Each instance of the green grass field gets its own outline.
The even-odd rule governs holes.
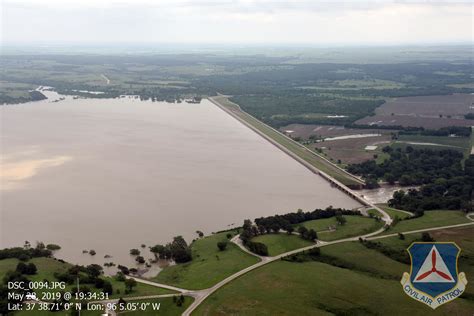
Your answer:
[[[397,278],[402,275],[403,272],[407,271],[408,266],[392,259],[374,250],[367,248],[357,241],[344,243],[327,246],[321,248],[321,254],[337,258],[343,261],[355,265],[355,270],[366,271],[370,274],[372,273],[376,275],[378,274],[389,277]]]
[[[333,177],[345,185],[354,186],[360,185],[360,183],[329,162],[323,159],[315,153],[302,145],[290,140],[279,132],[273,129],[247,113],[240,110],[240,108],[235,104],[231,102],[225,97],[215,97],[214,100],[223,106],[229,109],[234,114],[258,130],[298,156],[313,166]]]
[[[70,264],[61,262],[50,258],[34,258],[28,261],[34,263],[36,266],[38,271],[36,275],[26,276],[32,281],[41,281],[45,280],[52,281],[58,281],[54,276],[54,272],[66,272],[71,266]],[[125,294],[125,287],[124,283],[118,281],[113,278],[104,276],[103,278],[111,282],[114,293],[108,297],[113,298],[132,296],[157,295],[174,293],[173,291],[152,286],[140,283],[136,286],[130,294]],[[20,261],[16,259],[5,259],[0,261],[0,278],[2,279],[7,271],[11,270],[15,270],[17,264]],[[72,285],[67,285],[65,291],[69,291],[77,285],[74,284]],[[95,288],[91,285],[87,285],[91,288],[92,292],[100,292],[100,290]],[[41,294],[41,289],[35,292]]]
[[[390,315],[428,315],[444,315],[448,313],[452,315],[467,315],[474,310],[474,302],[462,299],[458,299],[433,311],[426,306],[410,298],[404,293],[398,280],[381,279],[361,272],[340,268],[317,262],[293,263],[282,261],[277,261],[249,273],[229,284],[210,296],[196,311],[193,315]]]
[[[129,316],[144,315],[144,316],[151,315],[177,316],[182,314],[193,301],[192,297],[186,297],[182,306],[178,306],[174,303],[172,298],[161,298],[125,301],[130,304],[130,308],[137,308],[136,312],[131,310],[116,313],[119,315],[125,315]],[[24,311],[13,314],[19,316],[50,316],[55,315],[59,316],[66,315],[72,315],[70,311],[53,312],[47,311],[40,311],[38,306],[32,311]],[[99,311],[87,310],[85,306],[81,311],[81,315],[86,316],[99,316],[103,314]]]
[[[471,150],[471,142],[470,138],[466,137],[457,137],[435,136],[411,135],[399,135],[398,141],[391,146],[394,148],[404,148],[410,146],[418,148],[433,149],[439,150],[448,149],[452,149],[462,151],[467,158]],[[424,145],[423,143],[438,144],[436,145]],[[408,142],[421,143],[419,144],[409,144]]]
[[[358,242],[349,242],[321,247],[321,254],[333,257],[352,265],[351,270],[317,262],[293,263],[282,261],[277,261],[248,273],[214,293],[199,307],[193,315],[230,315],[234,314],[257,315],[411,315],[470,315],[474,309],[474,300],[460,298],[433,311],[426,306],[408,297],[403,291],[399,281],[404,271],[409,273],[409,266],[396,261],[372,249],[368,249]],[[459,265],[460,271],[466,272],[470,283],[474,282],[474,240],[470,237],[474,232],[474,227],[430,232],[437,242],[453,240],[461,247],[465,257],[461,256]],[[410,234],[403,240],[393,237],[376,240],[395,249],[405,250],[413,240],[421,238],[421,234]],[[466,292],[470,293],[474,292],[468,285]]]
[[[465,216],[464,212],[456,211],[425,211],[424,215],[418,218],[408,220],[404,220],[400,222],[393,227],[390,228],[382,234],[388,234],[407,231],[411,231],[425,228],[446,226],[470,222]]]
[[[401,219],[407,218],[411,216],[405,212],[390,207],[386,204],[377,204],[377,206],[381,208],[388,213],[391,218],[395,218],[395,216],[397,216]]]
[[[328,241],[356,236],[372,232],[382,227],[383,224],[367,217],[357,216],[344,216],[347,221],[345,225],[338,225],[335,217],[325,219],[311,220],[300,224],[309,229],[314,229],[318,234],[318,239],[325,241]],[[336,227],[336,231],[327,231],[329,226],[333,225]]]
[[[255,242],[260,242],[266,245],[270,256],[274,256],[296,249],[305,247],[314,244],[311,242],[303,239],[299,236],[295,235],[289,235],[285,233],[281,233],[277,234],[267,234],[255,237],[251,240]]]
[[[226,277],[250,265],[257,263],[259,259],[242,251],[234,243],[229,242],[226,250],[220,252],[217,246],[217,242],[228,239],[226,237],[227,231],[196,240],[191,246],[193,254],[193,260],[188,263],[167,267],[151,280],[188,289],[202,289],[210,287]]]

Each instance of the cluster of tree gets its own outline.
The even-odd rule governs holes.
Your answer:
[[[47,98],[44,94],[39,91],[35,90],[31,91],[30,90],[29,94],[32,101],[37,101],[47,99]]]
[[[259,234],[263,234],[283,230],[289,232],[293,232],[293,225],[312,220],[327,218],[333,217],[337,215],[355,215],[359,216],[362,214],[358,211],[348,210],[330,206],[325,209],[316,209],[310,212],[305,212],[300,209],[296,212],[287,213],[287,214],[264,217],[255,219],[256,228],[258,229]]]
[[[408,132],[416,132],[424,130],[424,128],[422,127],[406,127],[399,125],[379,125],[373,124],[375,125],[360,124],[356,124],[350,123],[352,124],[344,124],[345,129],[346,128],[365,129],[375,129],[388,130],[392,130]]]
[[[457,150],[445,150],[417,149],[407,146],[405,150],[398,149],[394,150],[390,147],[385,147],[382,151],[390,153],[390,158],[380,164],[376,164],[375,161],[369,161],[359,164],[349,166],[348,170],[353,173],[362,175],[372,183],[377,184],[377,179],[383,179],[392,184],[396,182],[402,186],[413,185],[421,185],[420,189],[411,189],[406,192],[402,190],[395,192],[392,199],[388,203],[392,207],[411,211],[422,215],[424,210],[442,209],[457,210],[461,209],[467,211],[471,209],[470,199],[474,185],[474,156],[464,161],[464,170],[461,163],[464,155]]]
[[[467,119],[470,120],[474,120],[474,113],[469,113],[464,116],[466,120]]]
[[[307,240],[311,241],[315,241],[317,238],[317,232],[313,229],[309,229],[309,231],[306,227],[302,226],[299,226],[298,228],[298,232],[301,238]]]
[[[317,209],[311,212],[305,212],[300,209],[296,212],[259,218],[255,219],[255,224],[254,226],[250,220],[245,220],[240,235],[240,239],[243,241],[244,245],[252,251],[261,255],[267,255],[268,251],[266,245],[256,242],[252,242],[251,239],[256,236],[271,233],[277,233],[281,231],[285,231],[289,234],[293,233],[295,229],[294,226],[303,222],[313,220],[325,218],[335,217],[342,226],[346,221],[343,215],[362,215],[357,211],[348,210],[330,207],[324,209]],[[301,225],[298,229],[299,236],[303,239],[313,241],[317,239],[317,232],[313,229],[308,229]]]
[[[454,135],[458,137],[470,137],[472,132],[471,127],[459,126],[451,126],[449,127],[443,127],[439,129],[435,130],[421,128],[418,130],[408,130],[404,129],[399,132],[400,135],[412,135],[435,136],[447,136]]]
[[[173,302],[179,307],[181,307],[184,303],[185,299],[183,295],[182,294],[178,296],[173,296]]]
[[[22,261],[26,261],[32,258],[39,257],[52,257],[52,251],[45,246],[43,242],[38,242],[35,247],[32,247],[29,242],[25,242],[24,247],[16,247],[10,248],[0,249],[0,260],[10,258],[16,258]]]
[[[315,247],[308,250],[307,250],[283,257],[282,260],[285,261],[303,263],[301,262],[316,261],[320,261],[318,260],[321,255],[321,251],[319,247]]]
[[[410,264],[410,259],[408,254],[405,250],[395,249],[392,248],[379,242],[372,241],[360,238],[359,239],[360,243],[369,249],[375,250],[396,261],[406,264]]]
[[[54,275],[57,280],[64,282],[68,284],[73,284],[78,281],[82,286],[78,289],[74,287],[73,291],[78,291],[86,293],[91,291],[89,286],[93,286],[98,289],[102,289],[103,292],[111,294],[113,293],[112,285],[109,281],[102,278],[103,269],[100,265],[94,264],[86,266],[81,266],[77,265],[70,267],[67,271],[63,272],[55,272]]]
[[[413,149],[410,145],[404,149],[398,148],[395,150],[389,146],[385,146],[382,151],[389,154],[389,158],[379,164],[372,160],[357,164],[352,164],[348,166],[348,171],[354,174],[361,175],[367,179],[383,179],[391,184],[398,182],[401,186],[428,184],[439,178],[448,179],[464,175],[461,164],[463,157],[463,153],[456,150],[447,149],[445,150],[421,149]]]
[[[20,297],[24,297],[30,290],[28,287],[29,281],[26,276],[21,273],[17,271],[7,271],[0,285],[0,315],[8,315],[12,312],[8,305],[11,304],[22,303]],[[20,289],[11,289],[7,286],[9,282],[22,282],[24,286]]]
[[[35,264],[33,263],[29,263],[19,262],[16,267],[16,272],[27,275],[33,275],[37,273],[37,268]]]
[[[250,240],[243,240],[244,245],[252,252],[262,256],[268,256],[268,249],[266,245],[262,243],[258,242],[254,242]]]
[[[244,220],[244,223],[242,227],[242,231],[239,238],[241,239],[244,245],[245,246],[251,251],[259,255],[263,256],[267,256],[268,254],[268,249],[266,245],[262,243],[258,242],[253,242],[251,239],[256,236],[260,234],[256,226],[252,225],[251,221],[247,219],[248,220]]]
[[[154,254],[156,258],[164,259],[173,260],[178,263],[184,263],[192,260],[192,253],[191,249],[186,242],[182,236],[175,236],[172,242],[165,245],[160,245],[160,244],[150,247],[150,251]]]

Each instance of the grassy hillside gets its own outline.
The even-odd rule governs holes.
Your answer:
[[[309,229],[314,229],[318,234],[318,239],[325,241],[329,241],[344,238],[365,234],[377,230],[383,226],[383,222],[378,222],[371,218],[359,216],[343,216],[348,221],[343,225],[338,225],[335,217],[325,219],[321,219],[304,222],[301,225]],[[328,231],[329,226],[337,227],[335,231]]]
[[[283,261],[277,261],[247,274],[224,287],[209,297],[196,311],[193,315],[227,315],[231,314],[262,315],[398,315],[470,315],[474,309],[474,301],[470,299],[460,298],[433,311],[426,306],[408,297],[403,291],[399,281],[403,272],[409,271],[409,266],[396,261],[374,250],[368,249],[358,242],[352,242],[328,246],[321,248],[321,254],[339,260],[339,264],[353,265],[350,269],[342,268],[329,264],[318,262],[295,263]],[[470,231],[452,230],[439,232],[433,235],[438,240],[455,238],[460,246],[471,256],[474,244],[469,236],[473,234],[472,227]],[[396,237],[379,240],[406,248],[410,240],[401,241]],[[460,270],[469,273],[470,261],[465,260],[460,266]]]
[[[226,250],[220,252],[217,246],[217,242],[228,239],[226,236],[227,232],[223,232],[200,239],[192,243],[191,247],[193,255],[193,259],[191,262],[168,267],[159,273],[153,280],[154,281],[188,289],[201,289],[210,287],[226,277],[246,267],[258,262],[257,258],[242,251],[235,245],[229,242]]]
[[[278,234],[268,234],[257,236],[252,239],[253,242],[258,242],[262,243],[266,245],[270,256],[274,256],[296,249],[305,247],[314,244],[311,242],[303,239],[299,236],[295,235],[290,235],[282,233]]]

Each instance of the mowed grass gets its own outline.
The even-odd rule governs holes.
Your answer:
[[[285,233],[279,233],[277,234],[267,234],[258,236],[252,239],[252,241],[262,243],[266,245],[270,256],[275,256],[289,251],[309,246],[315,243],[303,239],[297,235],[289,235]]]
[[[314,229],[318,234],[318,239],[325,241],[330,241],[338,239],[352,237],[369,233],[382,227],[383,223],[371,218],[360,216],[348,216],[344,216],[347,222],[343,225],[338,225],[335,217],[304,222],[300,224],[308,229]],[[337,227],[335,231],[327,231],[330,225]]]
[[[360,183],[331,163],[325,160],[311,150],[289,139],[285,136],[252,116],[241,110],[237,105],[230,101],[225,97],[215,97],[212,99],[228,109],[234,114],[252,126],[265,135],[278,143],[299,157],[318,169],[326,173],[342,183],[349,186],[353,185],[358,186]]]
[[[381,279],[362,272],[340,268],[317,262],[293,263],[282,261],[277,261],[252,271],[215,292],[199,307],[193,315],[343,315],[428,315],[470,315],[474,309],[474,302],[463,299],[458,299],[433,311],[426,306],[410,298],[404,293],[398,280]],[[365,259],[370,262],[371,257]]]
[[[423,216],[413,219],[403,220],[398,223],[393,227],[390,228],[382,234],[388,234],[400,232],[404,232],[427,228],[435,227],[439,227],[460,224],[468,222],[472,222],[466,218],[464,213],[460,211],[452,211],[447,210],[443,211],[425,211]]]
[[[389,215],[392,219],[396,217],[394,216],[398,216],[400,219],[404,219],[410,217],[411,215],[406,212],[393,208],[390,207],[386,204],[377,204],[378,208],[379,207],[389,214]]]
[[[228,240],[227,249],[223,251],[219,251],[217,247],[217,242],[227,240],[226,234],[229,232],[224,232],[216,234],[194,241],[191,246],[193,257],[193,261],[183,264],[178,264],[174,266],[167,267],[151,280],[158,282],[168,284],[187,289],[202,289],[210,287],[227,277],[253,264],[257,263],[259,259],[243,251]]]
[[[51,282],[57,280],[54,276],[54,272],[62,273],[66,272],[72,265],[68,263],[61,262],[52,258],[34,258],[28,261],[35,264],[37,268],[37,274],[27,276],[28,279],[32,281],[42,281],[47,280]],[[125,286],[124,282],[120,282],[111,277],[102,276],[102,278],[111,282],[113,289],[113,294],[108,297],[113,298],[132,296],[154,295],[176,293],[173,291],[145,284],[138,283],[131,293],[125,295]],[[14,270],[19,261],[16,259],[5,259],[0,261],[0,277],[3,278],[7,271]],[[90,288],[92,292],[101,292],[101,289],[96,289],[93,285],[87,284]],[[71,285],[66,285],[65,291],[70,291],[77,285],[73,284]],[[41,294],[43,290],[37,290],[36,293]]]
[[[355,266],[355,270],[363,271],[368,273],[379,274],[388,278],[392,277],[396,279],[409,269],[408,265],[403,264],[388,257],[379,252],[367,248],[358,241],[342,243],[321,247],[321,254],[337,258]]]

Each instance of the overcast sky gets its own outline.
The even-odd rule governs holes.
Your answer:
[[[126,42],[149,43],[200,43],[303,44],[326,45],[335,44],[360,44],[441,43],[472,42],[473,30],[473,7],[470,1],[312,1],[308,0],[286,1],[264,0],[2,0],[2,43],[23,43],[34,42],[57,43],[109,43]]]

